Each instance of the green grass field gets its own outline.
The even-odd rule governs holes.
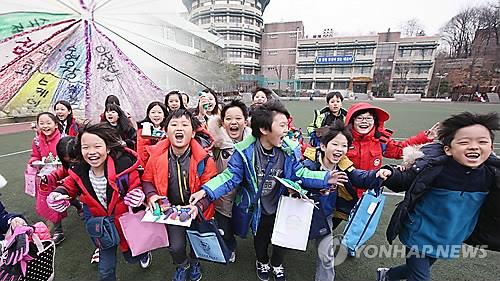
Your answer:
[[[1,199],[10,212],[23,212],[32,223],[39,220],[34,212],[34,199],[24,194],[24,171],[29,152],[8,156],[4,155],[29,149],[34,132],[22,132],[13,134],[0,136],[0,172],[9,182],[7,188],[1,190]],[[375,102],[375,104],[389,111],[392,117],[386,126],[395,130],[397,138],[407,137],[430,127],[436,122],[445,118],[451,114],[458,113],[466,110],[476,112],[500,111],[498,105],[452,103],[454,104],[428,103],[413,103]],[[70,216],[63,222],[67,239],[58,248],[56,266],[56,280],[97,280],[97,266],[88,263],[94,250],[93,246],[84,230],[82,222],[77,216],[74,209],[70,209]],[[433,268],[433,280],[498,280],[498,272],[500,272],[500,253],[488,252],[486,258],[462,259],[450,261],[438,261]],[[225,266],[203,262],[204,280],[219,280],[223,281],[236,280],[257,280],[255,273],[253,243],[251,239],[239,240],[236,263]],[[152,268],[143,271],[138,265],[127,265],[120,257],[117,270],[119,280],[170,280],[175,267],[166,249],[155,251]],[[403,263],[404,259],[374,258],[361,257],[350,259],[336,267],[337,280],[374,280],[376,267],[397,265]],[[310,244],[306,252],[289,250],[285,264],[289,281],[314,280],[315,260],[314,242]],[[293,115],[296,126],[304,129],[311,120],[313,110],[324,105],[320,102],[300,101],[302,102],[285,102]],[[387,245],[385,238],[386,227],[395,205],[402,197],[388,196],[377,234],[367,243],[371,245]],[[496,152],[499,152],[500,145],[496,144]],[[341,225],[336,232],[343,230]],[[346,108],[351,104],[346,103]]]

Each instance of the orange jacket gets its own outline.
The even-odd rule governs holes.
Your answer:
[[[143,177],[142,176],[143,181],[152,183],[159,195],[163,196],[167,196],[168,192],[168,159],[169,159],[168,155],[170,144],[169,140],[167,139],[161,141],[156,145],[150,149],[151,154],[146,166]],[[217,171],[215,162],[209,155],[205,149],[193,138],[190,143],[191,151],[191,155],[189,167],[189,185],[191,194],[192,194],[200,190],[201,186],[207,182],[218,173]],[[211,219],[213,216],[215,211],[214,204],[210,203],[209,207],[204,212],[205,219]]]
[[[140,161],[142,167],[145,167],[149,159],[150,155],[149,151],[151,146],[155,145],[159,141],[156,139],[152,139],[144,138],[142,135],[142,128],[139,128],[137,132],[137,140],[136,145],[137,151]]]

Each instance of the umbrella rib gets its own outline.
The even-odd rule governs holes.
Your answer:
[[[153,42],[160,45],[173,49],[179,52],[181,52],[194,57],[204,60],[217,64],[221,64],[221,62],[214,61],[207,58],[202,57],[195,54],[192,54],[188,52],[181,50],[174,49],[174,48],[166,44],[147,37],[141,34],[136,33],[128,30],[124,30],[124,29],[115,25],[111,25],[113,26],[133,34],[137,36]],[[123,20],[121,21],[139,24],[142,24],[137,22],[132,21]],[[172,28],[179,29],[181,28],[175,27]],[[159,25],[150,25],[153,26],[161,26]]]
[[[81,15],[81,13],[77,10],[70,6],[60,0],[56,0],[56,1],[69,9],[70,9],[75,12],[79,15]]]
[[[112,1],[113,0],[109,0],[105,2],[94,9],[93,10],[94,13],[98,10]]]
[[[201,85],[210,90],[212,90],[211,88],[206,85],[202,82],[186,73],[179,69],[171,65],[142,48],[136,44],[125,38],[119,34],[105,26],[96,21],[93,21],[97,24],[114,34],[122,39],[140,50],[158,61],[177,72],[200,84]]]

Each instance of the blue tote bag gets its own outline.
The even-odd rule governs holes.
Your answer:
[[[343,234],[342,244],[346,246],[350,251],[355,251],[373,236],[378,225],[385,201],[385,195],[382,194],[383,188],[378,188],[376,189],[372,189],[365,191],[362,197],[353,209],[351,213]]]
[[[200,220],[193,220],[190,227],[186,231],[191,247],[197,258],[213,262],[227,264],[231,255],[231,251],[226,245],[214,220],[207,221],[200,209],[199,208],[199,215]]]

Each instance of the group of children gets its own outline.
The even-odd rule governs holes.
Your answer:
[[[498,202],[498,158],[492,154],[493,131],[500,128],[497,114],[480,115],[464,113],[451,117],[440,124],[403,141],[392,140],[392,131],[383,126],[390,116],[386,111],[367,103],[355,103],[347,111],[342,108],[343,96],[332,92],[326,98],[328,106],[316,112],[310,128],[311,145],[302,145],[288,136],[291,115],[279,101],[272,100],[267,89],[258,88],[253,94],[254,102],[250,110],[241,102],[235,99],[221,107],[214,92],[206,90],[200,93],[198,105],[193,109],[186,109],[190,97],[178,91],[167,93],[165,103],[153,102],[147,107],[145,119],[136,124],[120,107],[119,100],[114,96],[108,96],[100,123],[80,126],[73,117],[70,104],[62,100],[54,105],[55,115],[46,111],[37,115],[37,134],[33,141],[31,163],[51,154],[59,156],[62,168],[43,178],[41,182],[53,188],[47,199],[48,206],[58,212],[65,212],[71,204],[77,208],[88,228],[97,218],[107,218],[120,237],[112,246],[104,248],[97,242],[100,280],[116,280],[116,249],[120,249],[126,261],[147,268],[151,263],[151,252],[132,257],[118,218],[131,208],[137,210],[146,206],[152,210],[156,203],[167,200],[172,204],[189,208],[191,217],[196,218],[200,210],[206,219],[215,219],[227,246],[232,251],[231,262],[236,259],[237,246],[235,236],[246,237],[250,228],[256,256],[256,272],[259,280],[286,281],[285,256],[291,251],[273,244],[270,256],[269,251],[280,196],[295,193],[280,184],[276,176],[300,183],[320,207],[314,212],[309,238],[317,241],[318,253],[315,281],[332,281],[335,276],[332,256],[321,256],[319,246],[348,215],[365,190],[385,185],[396,191],[407,191],[404,201],[398,207],[389,225],[388,238],[390,242],[398,235],[405,246],[424,245],[460,244],[468,238],[471,244],[499,247]],[[201,265],[192,251],[188,254],[185,247],[189,245],[184,226],[166,225],[170,245],[168,249],[176,266],[172,281],[198,280],[202,278]],[[437,258],[446,258],[428,250],[423,257],[408,257],[404,266],[377,270],[378,280],[430,280],[430,268]],[[403,157],[403,147],[421,145],[422,156],[408,170],[382,165],[383,157],[399,159]],[[166,134],[161,138],[144,137],[142,125],[145,121]],[[65,239],[60,221],[55,223],[53,240],[58,243]],[[448,229],[442,229],[442,224],[453,225]],[[424,145],[436,139],[439,143]]]

